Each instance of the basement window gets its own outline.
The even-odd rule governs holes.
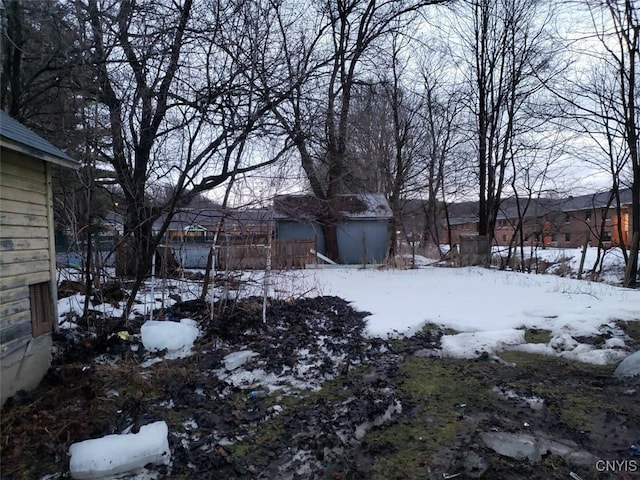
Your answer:
[[[52,332],[53,328],[53,309],[51,291],[49,282],[34,284],[29,286],[30,294],[31,320],[33,338]]]

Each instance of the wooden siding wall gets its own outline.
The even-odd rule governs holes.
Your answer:
[[[1,153],[0,178],[0,358],[23,345],[32,338],[29,292],[29,285],[45,282],[49,282],[54,286],[55,255],[50,233],[53,223],[52,214],[51,185],[48,166],[45,162],[3,149]],[[55,313],[55,288],[52,289]]]

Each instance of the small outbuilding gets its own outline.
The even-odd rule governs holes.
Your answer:
[[[337,230],[339,257],[339,264],[369,264],[382,263],[387,255],[389,244],[389,224],[393,214],[384,194],[344,194],[332,199],[332,206],[338,217]],[[275,237],[279,240],[313,240],[316,246],[315,251],[326,255],[325,242],[322,227],[318,220],[323,210],[322,200],[312,195],[282,195],[274,198]]]
[[[36,387],[50,366],[52,347],[52,331],[56,328],[57,308],[52,181],[52,165],[58,165],[78,169],[80,164],[4,112],[0,110],[0,330],[1,404],[20,390],[27,390]]]

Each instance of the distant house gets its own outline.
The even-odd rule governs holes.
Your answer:
[[[170,243],[182,242],[193,243],[205,243],[213,241],[215,234],[222,218],[223,222],[219,243],[235,243],[249,239],[255,240],[259,238],[262,242],[267,242],[271,213],[270,209],[238,209],[215,207],[208,206],[207,208],[199,209],[190,207],[175,213],[168,227],[166,234],[166,240]],[[156,231],[160,228],[163,220],[159,219],[155,222],[154,227]]]
[[[615,202],[610,202],[610,192],[604,192],[560,199],[540,199],[532,200],[524,217],[523,230],[525,244],[569,248],[581,247],[587,241],[594,246],[601,242],[605,248],[630,244],[631,190],[625,190],[620,193],[621,201],[620,213],[616,208]],[[519,216],[513,199],[504,199],[495,226],[493,244],[501,246],[510,245]],[[478,216],[457,216],[450,219],[452,244],[459,243],[460,237],[477,232]]]
[[[340,195],[334,199],[334,207],[338,214],[339,220],[337,227],[338,246],[340,258],[339,263],[346,264],[381,263],[387,255],[389,240],[389,222],[392,217],[391,209],[383,194],[354,194],[352,195]],[[274,198],[275,237],[279,240],[313,240],[316,246],[316,251],[326,255],[324,234],[318,219],[322,209],[321,201],[312,195],[285,195]]]
[[[0,331],[1,403],[21,389],[35,388],[50,366],[52,343],[51,333],[55,327],[57,310],[53,208],[51,170],[53,164],[76,169],[80,165],[64,153],[5,113],[0,111]]]

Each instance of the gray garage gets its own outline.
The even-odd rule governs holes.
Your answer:
[[[389,222],[393,215],[386,199],[383,194],[355,194],[351,195],[340,195],[334,200],[339,219],[337,226],[338,247],[340,253],[339,262],[345,264],[382,263],[386,257],[389,241]],[[310,195],[281,195],[274,199],[275,234],[277,239],[288,240],[315,240],[316,250],[322,254],[326,254],[324,237],[321,225],[317,220],[322,208],[321,201]]]

